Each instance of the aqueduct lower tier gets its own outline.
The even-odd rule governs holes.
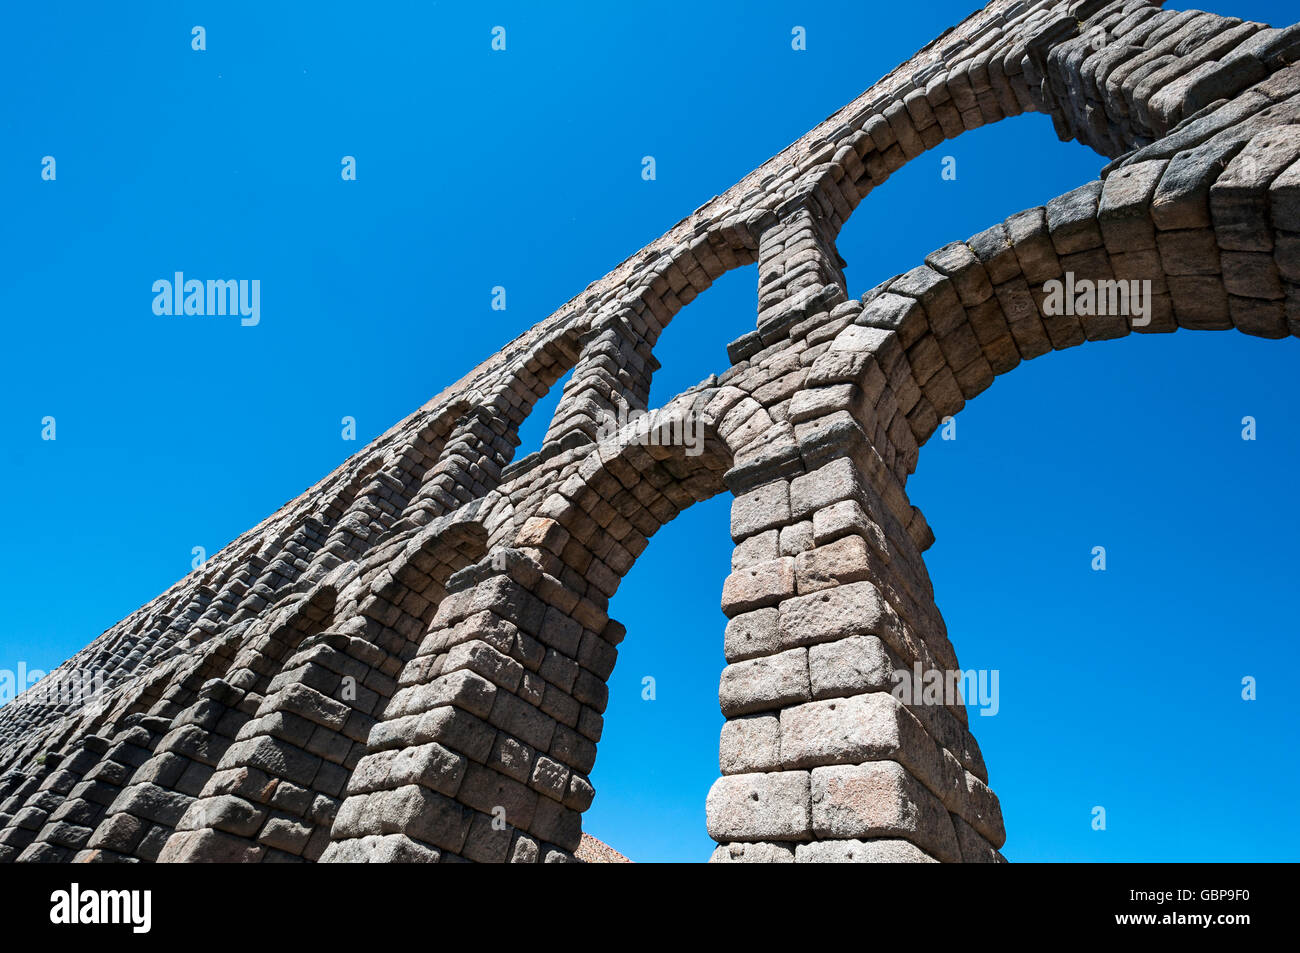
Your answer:
[[[720,776],[707,798],[707,823],[720,861],[1000,860],[1004,823],[962,705],[901,704],[890,692],[893,668],[958,669],[921,557],[933,536],[905,490],[921,444],[1000,374],[1053,350],[1137,332],[1232,328],[1269,339],[1300,335],[1300,64],[1300,26],[1278,29],[1201,12],[1167,12],[1147,0],[993,0],[808,134],[615,269],[152,602],[115,625],[50,676],[46,689],[88,671],[106,673],[109,690],[92,704],[25,695],[0,711],[0,860],[562,861],[577,849],[621,626],[607,615],[608,601],[652,535],[685,507],[724,491],[732,493],[733,572],[726,582]],[[856,205],[904,163],[963,131],[1029,110],[1050,114],[1058,133],[1114,158],[1098,180],[939,250],[856,300],[849,297],[834,240]],[[703,426],[703,453],[641,443],[601,426],[620,406],[645,410],[657,338],[676,312],[730,268],[758,262],[759,306],[755,330],[729,345],[730,367],[650,415]],[[1069,274],[1078,279],[1151,281],[1149,324],[1120,315],[1062,315],[1045,306],[1047,282]],[[512,463],[518,428],[539,398],[573,368],[541,451]]]

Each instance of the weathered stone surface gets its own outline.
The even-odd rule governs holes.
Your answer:
[[[898,667],[891,658],[882,640],[875,636],[854,636],[831,642],[809,646],[809,668],[812,697],[816,700],[875,692],[888,692],[894,687],[893,673]]]
[[[877,838],[869,840],[845,839],[818,841],[797,845],[795,849],[795,863],[936,863],[935,859],[907,840],[884,838]]]
[[[778,610],[774,608],[763,608],[736,616],[728,621],[724,637],[724,652],[729,663],[774,653],[779,650],[778,622]]]
[[[838,585],[869,580],[870,570],[866,540],[859,536],[847,536],[827,545],[802,551],[795,559],[796,588],[799,594],[807,594]],[[809,543],[813,537],[813,523],[807,523],[808,533]]]
[[[939,801],[896,762],[884,761],[869,764],[818,768],[812,772],[812,823],[814,834],[820,838],[857,839],[884,836],[900,836],[915,843],[941,861],[959,861],[960,853],[951,820]]]
[[[762,530],[785,525],[789,519],[789,486],[783,481],[775,481],[737,498],[732,505],[731,528],[732,536],[737,542]]]
[[[860,635],[878,635],[888,639],[898,637],[898,617],[871,581],[859,581],[788,599],[780,604],[778,620],[778,638],[781,646],[795,646],[835,640]]]
[[[781,759],[786,768],[806,768],[818,765],[858,763],[892,758],[910,763],[933,784],[938,776],[937,757],[923,727],[890,693],[876,692],[791,706],[781,711]]]
[[[724,669],[721,678],[719,696],[723,713],[729,717],[757,711],[779,708],[790,703],[806,701],[811,698],[808,669],[808,651],[804,648],[794,648],[776,654],[734,663]]]
[[[720,741],[720,768],[723,775],[749,772],[777,770],[780,766],[780,724],[778,716],[773,713],[732,718],[724,724]]]
[[[781,841],[797,841],[810,839],[812,835],[810,813],[810,776],[808,772],[790,771],[727,776],[719,778],[711,788],[705,805],[709,835],[720,842],[776,840]]]
[[[729,616],[777,604],[782,599],[794,594],[796,585],[793,557],[780,557],[733,572],[725,581],[723,593],[723,611]]]
[[[793,863],[796,859],[796,850],[793,845],[787,844],[758,842],[754,843],[735,842],[727,845],[719,845],[712,854],[709,862],[716,863]]]

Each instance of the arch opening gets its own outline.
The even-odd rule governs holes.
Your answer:
[[[1295,766],[1277,754],[1289,748],[1287,721],[1272,718],[1264,702],[1243,699],[1243,679],[1298,661],[1283,596],[1290,588],[1287,555],[1300,515],[1270,476],[1300,463],[1295,378],[1296,344],[1233,335],[1179,333],[1073,349],[1046,362],[1032,362],[956,415],[955,439],[932,438],[907,489],[935,530],[936,542],[925,554],[935,591],[964,670],[999,674],[989,716],[967,704],[1008,821],[1007,859],[1034,861],[1224,861],[1289,857],[1297,845],[1281,836],[1267,805],[1282,802],[1296,779]],[[1203,809],[1200,790],[1220,790],[1217,808],[1240,819],[1231,837],[1187,839],[1183,834]],[[1189,756],[1197,759],[1196,782],[1180,786]],[[1090,826],[1095,805],[1107,811],[1107,831]],[[1225,745],[1235,752],[1228,760],[1201,756]],[[1289,684],[1268,705],[1294,702]],[[1248,415],[1258,424],[1257,440],[1246,439]],[[1247,783],[1239,771],[1252,763]]]

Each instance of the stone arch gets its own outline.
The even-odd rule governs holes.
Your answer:
[[[541,400],[579,362],[579,329],[568,323],[533,346],[526,347],[513,357],[499,380],[492,385],[479,405],[480,416],[465,421],[465,452],[449,463],[468,475],[459,480],[460,492],[454,497],[443,492],[443,505],[452,508],[496,488],[510,473],[537,465],[551,448],[545,445],[521,460],[514,460],[514,453],[519,444],[518,430]],[[487,472],[476,480],[470,479],[477,467],[487,467]]]
[[[347,507],[334,524],[322,548],[329,554],[319,567],[321,572],[331,570],[341,562],[355,561],[388,535],[406,512],[411,500],[443,454],[455,423],[471,406],[471,397],[458,398],[418,419],[399,433],[383,456],[375,454],[366,468],[354,478],[353,489]]]
[[[428,635],[398,681],[401,685],[369,739],[368,752],[354,771],[324,860],[437,859],[454,854],[477,860],[565,858],[578,847],[579,816],[594,795],[588,777],[602,729],[608,678],[624,628],[607,616],[608,600],[653,533],[689,504],[721,492],[731,453],[719,422],[745,396],[733,388],[707,388],[685,396],[604,440],[522,526],[505,517],[493,534],[494,543],[488,557],[452,576]],[[662,427],[680,436],[685,426],[698,427],[699,443],[653,441]],[[493,825],[496,810],[504,811],[505,828]]]
[[[1181,149],[1156,143],[1113,166],[1106,177],[929,257],[925,265],[874,290],[817,358],[789,413],[808,472],[788,480],[767,481],[732,509],[756,515],[738,549],[743,563],[724,591],[730,660],[720,695],[728,718],[722,746],[723,776],[709,795],[709,830],[721,844],[717,860],[915,859],[996,860],[1004,835],[996,798],[960,704],[904,704],[892,693],[889,673],[919,665],[926,674],[959,672],[919,554],[931,536],[903,489],[920,447],[939,424],[1021,360],[1084,342],[1127,334],[1132,316],[1052,314],[1040,284],[1074,273],[1080,282],[1135,278],[1153,283],[1149,330],[1231,327],[1272,338],[1295,332],[1292,236],[1297,225],[1295,169],[1300,150],[1294,105],[1271,107],[1262,95],[1253,121],[1225,128],[1212,110],[1185,130]],[[785,529],[803,516],[812,516],[812,546],[790,557],[760,541],[772,523]],[[814,467],[825,433],[837,432],[830,460]]]
[[[375,561],[376,572],[356,571],[328,576],[321,591],[340,590],[327,617],[312,615],[313,627],[300,627],[273,673],[263,673],[244,710],[229,741],[209,754],[210,767],[203,784],[172,819],[174,830],[160,848],[159,860],[316,860],[325,849],[341,793],[367,749],[367,738],[397,685],[396,679],[443,598],[445,580],[456,570],[482,555],[485,533],[472,516],[455,515],[433,523],[402,544],[395,558]]]
[[[167,732],[190,701],[203,695],[208,681],[224,671],[235,651],[240,633],[237,629],[215,639],[202,653],[189,658],[165,679],[156,679],[156,689],[138,698],[126,712],[107,719],[101,733],[87,735],[60,759],[60,775],[46,779],[42,789],[62,789],[65,799],[52,811],[32,842],[17,859],[68,861],[87,845],[106,816],[121,821],[128,809],[135,812],[131,817],[141,841],[153,841],[155,850],[162,845],[156,830],[151,833],[152,821],[165,822],[166,807],[160,803],[159,784],[174,785],[180,781],[180,771],[151,772],[159,763],[158,749],[167,747]],[[127,810],[119,804],[125,800],[131,805]]]
[[[911,439],[898,427],[894,474],[902,483],[915,465],[916,451],[940,424],[1018,362],[1088,341],[1179,329],[1237,329],[1256,336],[1280,338],[1297,333],[1293,310],[1297,273],[1293,236],[1300,227],[1296,199],[1300,128],[1283,120],[1300,118],[1300,106],[1261,110],[1261,124],[1220,131],[1168,158],[1143,150],[1109,171],[1107,176],[927,257],[925,264],[868,293],[861,313],[813,366],[809,387],[851,384],[875,401],[878,417],[906,418]],[[1131,290],[1115,283],[1147,282],[1150,289],[1147,315],[1104,313],[1057,313],[1056,286],[1064,293],[1067,272],[1079,286],[1128,301]]]
[[[690,238],[664,250],[653,248],[624,263],[632,271],[616,295],[585,299],[592,312],[575,344],[579,354],[543,443],[557,452],[595,442],[600,431],[628,412],[646,411],[653,373],[660,367],[653,352],[660,335],[677,313],[728,271],[755,262],[758,247],[754,224],[770,215],[760,212],[728,217],[714,228],[702,223]]]
[[[886,90],[869,101],[853,103],[851,114],[797,181],[792,194],[818,210],[834,235],[865,197],[906,162],[960,133],[1027,112],[1048,114],[1062,140],[1074,139],[1111,159],[1163,137],[1187,118],[1287,66],[1295,57],[1296,33],[1201,11],[1165,11],[1153,0],[1084,0],[1064,8],[1020,3],[992,4],[970,18],[968,34],[934,42],[884,80]]]
[[[726,489],[732,493],[733,572],[725,582],[720,773],[705,808],[717,860],[1000,860],[1002,817],[962,703],[895,698],[888,679],[897,670],[953,671],[957,663],[921,557],[933,536],[905,489],[921,447],[941,421],[1023,359],[1130,330],[1113,315],[1062,315],[1045,306],[1045,283],[1059,276],[1152,281],[1151,330],[1228,326],[1269,337],[1296,333],[1298,34],[1200,13],[1166,13],[1148,0],[994,0],[725,193],[714,198],[375,442],[362,456],[290,503],[75,657],[113,670],[110,714],[0,712],[0,765],[27,767],[42,748],[66,759],[0,776],[0,860],[35,842],[42,860],[80,845],[59,823],[88,829],[103,770],[121,782],[80,859],[569,860],[578,842],[610,674],[624,628],[608,617],[609,597],[655,531],[684,507]],[[1058,133],[1116,158],[1100,180],[944,249],[857,299],[848,297],[835,237],[868,191],[919,152],[967,129],[1027,110],[1049,113]],[[633,424],[603,433],[604,415],[645,406],[659,332],[723,271],[757,261],[760,305],[754,330],[729,346],[730,368],[647,416],[653,426],[699,411],[703,453],[645,440]],[[575,369],[539,454],[511,463],[519,423],[566,369]],[[346,696],[349,677],[366,691]]]
[[[148,757],[174,715],[185,705],[205,679],[222,671],[229,661],[240,634],[236,628],[191,654],[177,656],[76,712],[76,730],[46,733],[44,758],[28,775],[26,800],[10,799],[4,806],[0,842],[4,852],[21,851],[16,859],[64,861],[85,844],[113,798],[143,759]]]

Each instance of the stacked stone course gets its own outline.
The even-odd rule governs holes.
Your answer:
[[[896,668],[959,669],[922,559],[934,535],[905,489],[926,439],[1001,374],[1053,350],[1137,332],[1232,328],[1269,339],[1300,335],[1300,27],[1278,28],[1136,0],[993,0],[773,159],[607,275],[50,675],[53,685],[84,670],[103,672],[109,689],[95,704],[15,702],[0,711],[0,859],[65,861],[572,861],[579,849],[611,674],[625,630],[608,615],[610,597],[657,530],[694,502],[731,492],[732,571],[723,588],[720,772],[705,805],[715,862],[998,861],[1006,833],[963,704],[903,704],[890,692]],[[1099,180],[940,249],[856,299],[849,296],[835,237],[858,203],[902,165],[963,131],[1025,112],[1047,113],[1058,132],[1112,158]],[[731,366],[649,414],[656,426],[698,415],[704,452],[603,434],[601,423],[620,408],[646,409],[657,338],[676,313],[728,270],[757,262],[759,279],[756,328],[727,347]],[[1134,327],[1132,316],[1050,314],[1044,284],[1064,276],[1151,281],[1150,323]],[[541,396],[573,369],[540,451],[515,462],[518,429]]]

